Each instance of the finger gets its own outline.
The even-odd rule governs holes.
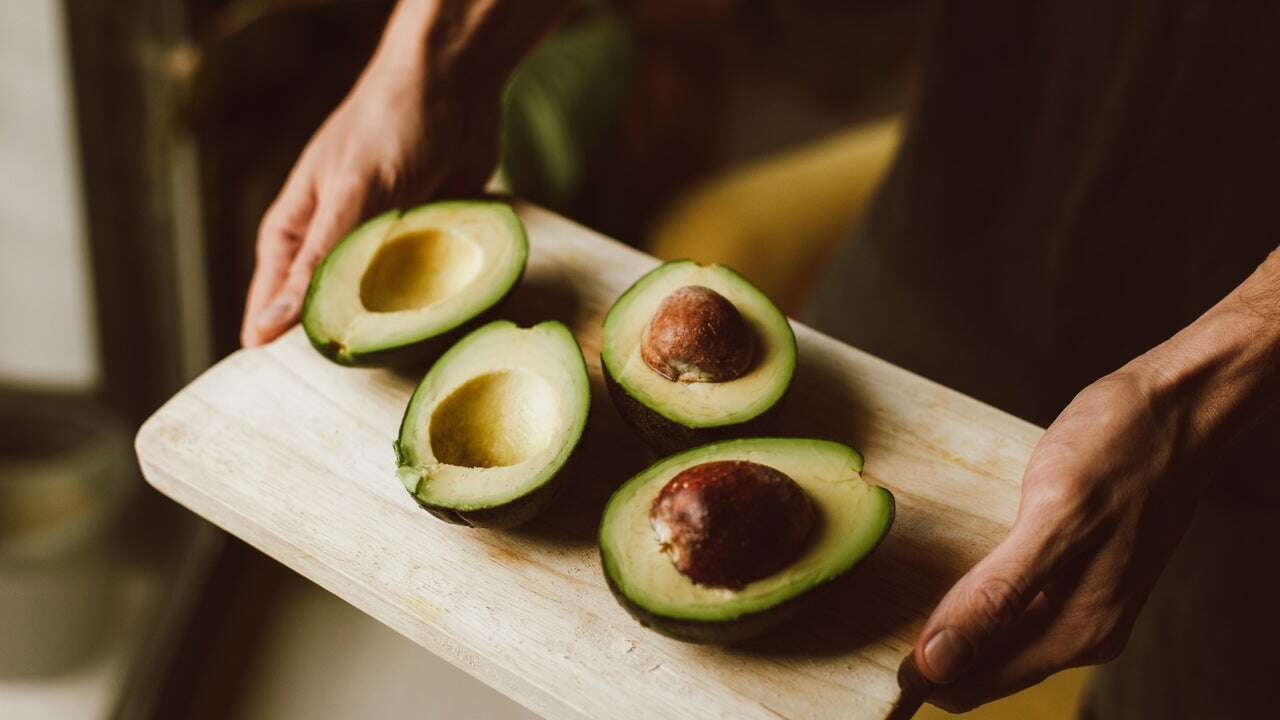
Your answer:
[[[268,305],[254,319],[256,333],[265,342],[277,337],[295,324],[299,317],[303,300],[315,269],[335,243],[357,223],[363,211],[366,188],[362,183],[349,183],[343,185],[339,190],[320,200],[304,241],[289,266],[286,276]]]
[[[952,684],[934,688],[929,701],[955,713],[1025,689],[1066,668],[1102,663],[1115,658],[1122,651],[1137,613],[1154,578],[1126,576],[1126,567],[1111,553],[1062,553],[1053,567],[1051,578],[1010,629],[993,638],[977,663]],[[1121,544],[1132,545],[1137,539],[1120,535]]]
[[[264,215],[258,234],[255,266],[246,301],[240,340],[245,347],[253,347],[265,341],[259,334],[254,319],[258,317],[268,302],[279,290],[287,278],[289,268],[302,242],[315,207],[314,195],[308,183],[291,179],[280,195]]]
[[[1057,560],[1044,524],[1031,520],[1020,519],[1006,539],[956,583],[939,604],[927,622],[914,650],[917,664],[922,674],[932,683],[947,684],[960,678],[1001,634],[1011,629],[1043,587]]]
[[[1053,673],[1079,663],[1073,661],[1076,652],[1078,631],[1061,615],[1061,609],[1041,593],[1022,614],[1012,627],[991,640],[984,650],[980,663],[976,663],[956,681],[947,685],[934,685],[929,696],[929,702],[951,712],[963,712],[1037,684]]]

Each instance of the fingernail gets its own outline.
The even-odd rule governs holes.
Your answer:
[[[259,329],[269,330],[273,329],[288,319],[294,312],[296,308],[296,301],[291,297],[281,297],[268,306],[258,317],[256,324]]]
[[[971,650],[969,644],[955,631],[949,628],[945,628],[932,636],[924,645],[924,657],[933,681],[939,683],[950,683],[957,679],[969,661]]]

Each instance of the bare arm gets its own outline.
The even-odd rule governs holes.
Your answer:
[[[442,195],[464,195],[478,192],[497,164],[499,96],[504,83],[521,59],[570,6],[568,0],[402,0],[393,12],[375,54],[348,96],[314,135],[260,225],[257,247],[257,262],[248,295],[241,338],[246,347],[267,343],[296,323],[311,274],[329,249],[363,218],[389,208]]]

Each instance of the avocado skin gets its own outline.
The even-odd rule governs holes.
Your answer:
[[[335,342],[321,343],[311,338],[311,345],[322,355],[334,363],[348,367],[368,367],[407,368],[431,362],[471,328],[469,322],[459,329],[409,345],[391,348],[371,353],[353,354],[342,352],[340,346]]]
[[[736,645],[768,632],[790,619],[816,599],[817,589],[811,591],[761,612],[745,615],[730,621],[704,621],[675,619],[655,614],[638,605],[623,594],[606,572],[606,579],[610,590],[619,604],[638,622],[644,627],[676,640],[698,644],[719,645]]]
[[[332,362],[349,367],[382,367],[392,369],[408,369],[420,367],[433,362],[460,339],[472,331],[504,316],[509,306],[512,293],[519,287],[526,269],[522,269],[511,286],[491,307],[453,329],[411,344],[396,346],[368,353],[354,354],[342,352],[338,344],[332,341],[320,342],[308,332],[307,337],[313,348]],[[313,291],[309,290],[304,304],[303,318],[310,303]]]
[[[867,552],[859,563],[790,599],[759,612],[746,614],[729,621],[711,621],[680,619],[655,614],[627,597],[615,583],[602,559],[604,574],[609,588],[618,603],[641,625],[673,639],[691,643],[728,646],[740,644],[774,630],[789,620],[822,603],[845,578],[879,547],[889,532],[885,532]],[[885,491],[889,504],[888,527],[892,527],[896,512],[896,504],[892,494]]]
[[[550,506],[566,483],[567,470],[571,470],[572,457],[556,475],[534,491],[502,505],[472,510],[459,510],[426,502],[419,498],[416,493],[410,493],[419,506],[440,520],[451,524],[469,527],[497,529],[509,529],[528,523]]]
[[[628,393],[614,378],[602,356],[600,362],[604,383],[615,408],[641,439],[656,455],[663,456],[717,441],[741,437],[771,435],[782,408],[790,394],[790,386],[770,408],[763,413],[743,423],[704,428],[691,428],[671,420],[645,405]]]

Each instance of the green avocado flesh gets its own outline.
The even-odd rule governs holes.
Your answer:
[[[311,343],[326,356],[341,364],[365,364],[385,361],[410,350],[440,349],[478,316],[495,305],[515,287],[524,269],[529,248],[522,223],[507,204],[490,201],[452,201],[429,204],[405,212],[391,211],[369,220],[335,246],[312,276],[301,319]]]
[[[673,439],[698,440],[698,433],[685,433],[682,429],[710,429],[743,424],[765,413],[778,402],[790,385],[796,362],[796,343],[790,324],[776,306],[760,291],[730,268],[684,260],[665,263],[641,278],[617,300],[604,320],[601,364],[620,411],[639,430],[669,450]],[[755,360],[746,373],[728,382],[673,382],[651,368],[641,357],[640,344],[649,322],[662,301],[676,289],[689,285],[709,287],[733,303],[756,337]],[[714,438],[702,434],[701,443]]]
[[[443,519],[466,525],[509,527],[531,519],[546,506],[563,476],[559,475],[580,439],[589,411],[589,384],[585,363],[577,342],[564,324],[548,320],[525,330],[508,321],[494,321],[470,333],[439,358],[418,386],[407,407],[396,444],[398,475],[407,490],[422,506]]]
[[[697,642],[734,643],[768,630],[789,617],[800,605],[796,602],[846,572],[869,554],[887,533],[894,518],[894,499],[886,489],[868,484],[861,478],[862,458],[857,451],[836,442],[807,439],[754,438],[723,441],[696,448],[659,461],[624,484],[609,500],[600,529],[599,540],[605,576],[621,604],[644,625],[677,638]],[[819,513],[819,523],[801,554],[785,568],[736,590],[696,584],[680,573],[661,548],[650,522],[650,509],[657,494],[675,475],[693,466],[720,460],[750,461],[774,468],[791,477],[805,492]]]

